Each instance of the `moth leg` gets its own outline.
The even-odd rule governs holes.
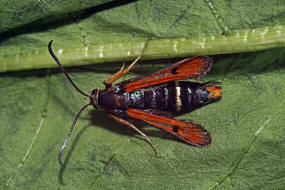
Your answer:
[[[124,70],[125,65],[125,61],[123,61],[123,64],[119,72],[122,72],[120,71]]]
[[[143,54],[148,45],[151,35],[151,33],[149,33],[148,38],[143,49],[142,50],[140,54],[128,67],[124,69],[124,65],[121,69],[121,70],[116,73],[110,77],[106,79],[103,83],[105,86],[109,86],[121,77],[130,71],[141,57]]]
[[[126,125],[131,128],[138,132],[141,136],[142,135],[151,146],[154,152],[156,157],[158,157],[157,151],[150,139],[141,131],[137,128],[131,123],[127,121],[112,114],[108,114],[110,118],[111,117],[112,118],[118,122],[122,124]]]

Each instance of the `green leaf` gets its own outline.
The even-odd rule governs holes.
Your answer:
[[[19,2],[20,1],[7,1],[1,0],[0,2],[1,6],[1,10],[0,15],[1,18],[6,18],[0,20],[0,33],[13,29],[24,26],[40,19],[54,15],[61,15],[61,17],[68,16],[67,13],[84,9],[94,6],[97,6],[104,3],[112,1],[111,0],[107,0],[85,1],[81,0],[57,1],[51,1],[47,2],[42,0],[35,1],[31,0],[27,0]]]
[[[0,72],[30,69],[34,70],[0,73],[0,163],[0,189],[199,189],[283,189],[285,168],[284,119],[285,81],[284,16],[285,2],[277,0],[269,1],[208,1],[138,1],[134,2],[118,1],[71,1],[28,1],[1,1],[0,56]],[[102,111],[96,111],[91,107],[86,110],[79,119],[63,157],[66,167],[62,169],[57,161],[57,154],[77,112],[88,100],[74,90],[63,74],[56,69],[46,69],[50,67],[57,67],[48,53],[47,45],[50,40],[54,40],[54,50],[63,64],[71,66],[98,63],[92,66],[67,69],[75,83],[85,92],[98,88],[104,88],[103,81],[121,68],[123,60],[133,60],[140,52],[149,32],[152,32],[152,40],[143,58],[147,59],[196,55],[224,54],[262,50],[257,52],[213,56],[215,64],[209,73],[199,81],[220,81],[223,88],[223,97],[221,101],[180,117],[180,119],[193,120],[211,132],[213,140],[212,145],[206,148],[200,149],[185,144],[166,133],[149,126],[139,126],[150,138],[158,150],[160,158],[156,158],[150,146],[134,131],[113,121]],[[132,72],[138,75],[155,71],[172,63],[177,60],[151,61],[138,64]],[[125,80],[135,76],[130,74],[119,80]],[[115,63],[102,63],[108,61],[120,61]],[[34,2],[38,7],[30,8]]]
[[[202,81],[216,80],[222,82],[223,90],[223,97],[221,101],[207,106],[181,117],[188,120],[193,119],[211,132],[213,140],[212,145],[207,148],[196,148],[183,143],[164,132],[148,126],[141,128],[149,137],[158,149],[160,158],[156,158],[150,146],[134,131],[113,121],[102,111],[96,111],[91,107],[84,112],[77,124],[64,155],[66,167],[62,169],[57,161],[57,153],[77,112],[88,100],[74,90],[62,73],[55,70],[44,70],[19,72],[12,74],[2,74],[0,79],[1,87],[0,92],[2,100],[0,104],[0,160],[1,164],[0,169],[1,189],[60,189],[213,189],[280,189],[284,188],[285,157],[284,136],[285,132],[284,107],[285,101],[284,88],[285,73],[284,64],[284,48],[252,53],[247,53],[222,57],[214,57],[216,62],[209,74],[203,77]],[[118,64],[113,64],[113,70],[103,64],[87,70],[76,68],[67,70],[75,82],[85,93],[95,88],[103,88],[102,81],[112,73],[120,68]],[[135,68],[134,72],[140,74],[147,70],[155,70],[160,66],[144,64]],[[122,80],[135,76],[127,75]]]
[[[0,72],[38,68],[56,67],[47,51],[47,45],[50,40],[54,40],[55,49],[64,65],[68,66],[115,61],[132,60],[139,54],[149,32],[153,33],[149,47],[145,53],[144,59],[180,57],[192,55],[210,55],[254,51],[276,47],[284,47],[285,41],[285,1],[273,0],[269,2],[265,0],[248,1],[244,0],[234,1],[213,1],[209,0],[199,1],[180,0],[176,1],[149,1],[145,0],[132,2],[133,1],[100,1],[83,3],[79,1],[61,1],[47,2],[40,0],[38,2],[32,1],[15,2],[11,1],[4,2],[1,14],[2,24],[0,41],[1,45],[0,58]]]

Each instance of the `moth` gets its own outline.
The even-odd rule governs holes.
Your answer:
[[[212,81],[201,83],[186,81],[184,79],[197,79],[206,74],[210,69],[213,63],[212,59],[206,56],[201,56],[184,59],[156,72],[147,75],[134,78],[114,84],[115,81],[130,71],[141,57],[148,45],[150,39],[150,35],[139,56],[126,68],[122,67],[120,71],[111,76],[104,81],[105,89],[95,89],[91,92],[87,94],[79,89],[72,80],[54,53],[51,46],[53,41],[49,41],[48,49],[52,57],[62,71],[75,89],[84,96],[89,98],[89,103],[83,106],[77,114],[58,154],[58,160],[61,166],[64,166],[62,159],[62,155],[72,132],[79,117],[83,110],[89,106],[106,111],[110,117],[118,122],[131,128],[144,137],[146,141],[150,144],[157,157],[157,151],[154,145],[148,137],[144,133],[131,123],[132,120],[138,120],[144,123],[170,133],[179,139],[191,145],[198,147],[204,147],[210,145],[212,139],[210,133],[200,125],[190,121],[183,121],[174,118],[176,116],[190,112],[205,105],[215,102],[221,99],[221,88],[218,82]]]

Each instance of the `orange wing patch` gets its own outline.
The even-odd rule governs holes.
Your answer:
[[[211,66],[213,62],[211,58],[204,56],[200,56],[202,57],[189,58],[176,63],[166,68],[144,77],[138,79],[125,85],[126,92],[130,92],[141,88],[172,81],[186,79],[197,79],[201,76],[205,74],[209,71]]]
[[[154,126],[170,133],[187,143],[195,146],[200,147],[207,146],[211,144],[211,137],[210,133],[200,126],[192,122],[185,122],[178,120],[167,118],[165,117],[152,114],[143,111],[132,109],[128,109],[126,112],[129,116],[134,118],[139,119]]]

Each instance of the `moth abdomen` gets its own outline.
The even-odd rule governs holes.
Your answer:
[[[129,108],[142,109],[151,109],[175,112],[182,112],[182,113],[191,111],[205,105],[215,102],[219,100],[221,96],[221,88],[217,86],[207,85],[207,83],[196,83],[185,81],[176,81],[170,82],[164,84],[158,85],[136,90],[132,92],[128,93],[128,96],[126,96]]]

